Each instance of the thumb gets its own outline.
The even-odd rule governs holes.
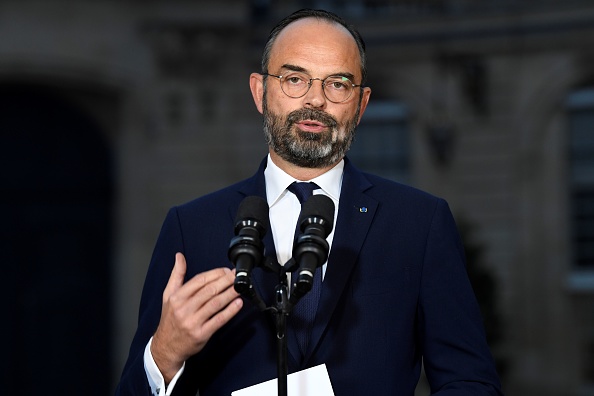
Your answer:
[[[175,256],[175,263],[173,268],[169,279],[163,294],[165,300],[182,286],[184,282],[184,278],[186,273],[186,263],[185,256],[181,253],[177,252]]]

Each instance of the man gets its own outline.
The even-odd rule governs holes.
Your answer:
[[[290,373],[325,363],[336,395],[413,395],[423,361],[433,395],[501,395],[500,386],[485,339],[480,314],[466,275],[463,252],[452,216],[444,201],[417,190],[358,171],[345,157],[356,127],[368,103],[371,91],[365,84],[365,47],[359,34],[336,15],[323,11],[301,10],[284,19],[271,33],[262,59],[262,73],[250,75],[250,87],[257,109],[262,113],[269,154],[254,177],[171,210],[166,218],[149,268],[142,297],[139,324],[117,392],[122,395],[174,394],[179,395],[221,395],[277,377],[277,349],[274,329],[270,316],[239,296],[233,288],[235,274],[226,256],[239,204],[248,195],[265,197],[270,208],[270,231],[263,237],[267,255],[284,264],[291,258],[295,228],[301,205],[289,186],[295,181],[315,181],[315,193],[330,196],[337,208],[335,227],[327,239],[331,246],[328,262],[315,272],[323,275],[317,311],[310,325],[308,344],[301,351],[289,319],[288,364]],[[257,268],[253,272],[253,285],[268,306],[273,305],[278,275]]]

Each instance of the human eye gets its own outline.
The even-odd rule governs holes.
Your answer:
[[[296,73],[292,73],[285,76],[284,77],[286,83],[292,86],[301,86],[306,84],[309,80],[303,75]]]
[[[336,77],[331,77],[327,78],[326,83],[325,82],[326,87],[337,91],[347,90],[351,87],[352,83],[351,82],[348,78],[339,76],[334,76]]]

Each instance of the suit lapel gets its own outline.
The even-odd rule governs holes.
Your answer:
[[[303,362],[307,363],[326,329],[334,311],[347,285],[348,280],[357,260],[361,247],[370,227],[378,205],[377,201],[363,192],[372,186],[367,179],[346,160],[336,227],[325,277],[323,282],[320,300],[311,336],[307,354]]]

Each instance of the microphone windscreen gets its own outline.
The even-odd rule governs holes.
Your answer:
[[[331,198],[325,195],[319,194],[317,195],[313,195],[304,203],[301,212],[299,223],[303,228],[303,221],[307,221],[308,218],[320,218],[324,220],[321,222],[315,221],[323,225],[327,237],[332,230],[334,218],[335,206]]]
[[[256,222],[263,226],[264,230],[269,229],[269,207],[267,201],[261,197],[257,196],[248,196],[241,202],[236,215],[236,227],[242,223],[246,222]]]

